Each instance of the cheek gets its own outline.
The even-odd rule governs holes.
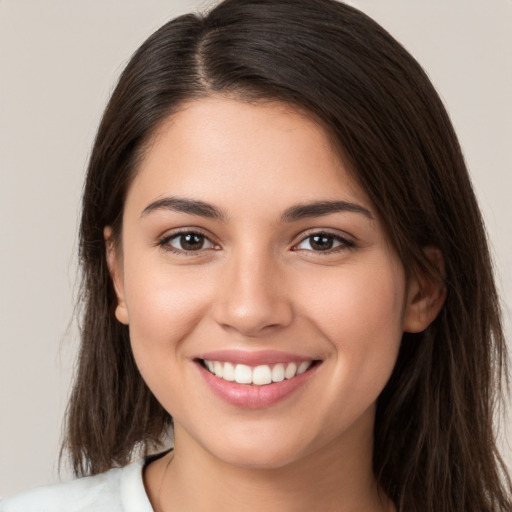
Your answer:
[[[305,307],[313,317],[317,317],[319,326],[323,325],[331,334],[330,338],[336,338],[335,333],[352,332],[355,342],[360,335],[364,336],[372,330],[386,332],[392,329],[394,333],[401,332],[404,311],[405,293],[405,278],[398,264],[377,261],[371,264],[348,265],[330,272],[321,271],[311,275],[309,283],[305,281],[301,290],[297,293],[304,297]]]
[[[371,389],[373,393],[379,393],[389,378],[395,363],[402,338],[405,297],[405,279],[400,265],[383,261],[379,264],[355,266],[337,269],[337,275],[330,274],[323,279],[317,275],[316,286],[307,287],[310,299],[304,302],[304,312],[324,338],[329,342],[337,359],[335,381],[342,379],[351,383],[345,388]],[[300,293],[306,297],[306,287]]]
[[[213,286],[204,283],[199,287],[198,279],[186,269],[180,272],[172,272],[160,263],[152,261],[147,264],[139,261],[134,266],[125,265],[125,290],[129,316],[130,337],[135,358],[142,374],[152,373],[162,366],[162,371],[169,371],[169,362],[182,355],[182,343],[198,325],[207,310],[213,291]]]

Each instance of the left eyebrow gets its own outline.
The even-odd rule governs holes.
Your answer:
[[[367,209],[359,204],[345,201],[320,201],[309,203],[301,204],[288,208],[281,217],[281,222],[291,222],[306,218],[322,216],[334,213],[345,212],[355,213],[363,215],[372,221],[374,218],[371,212]]]
[[[150,203],[141,213],[141,218],[156,210],[167,210],[190,214],[218,220],[225,221],[225,217],[222,212],[212,205],[202,201],[183,198],[171,197],[167,197]]]

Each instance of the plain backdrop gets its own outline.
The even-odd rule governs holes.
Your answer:
[[[99,118],[119,73],[129,57],[146,37],[171,17],[193,10],[206,8],[212,2],[185,0],[0,0],[0,497],[25,488],[58,481],[57,463],[61,426],[77,343],[76,328],[71,322],[76,284],[76,236],[81,187],[86,163]],[[512,302],[512,203],[512,4],[511,0],[355,0],[348,2],[371,15],[389,31],[422,63],[446,104],[458,132],[485,217],[496,260],[496,270],[504,302],[505,319],[510,339]],[[505,445],[503,454],[512,468],[512,449]],[[65,469],[60,478],[70,478]]]

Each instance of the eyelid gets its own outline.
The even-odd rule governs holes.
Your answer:
[[[202,228],[192,227],[183,227],[175,229],[176,230],[167,231],[157,239],[156,245],[170,252],[188,256],[198,255],[210,250],[218,250],[219,245],[212,236],[204,232]],[[208,240],[213,246],[212,248],[202,249],[191,251],[181,250],[170,245],[169,243],[172,239],[185,234],[196,234],[201,236]]]
[[[321,229],[315,228],[304,232],[302,232],[298,241],[292,245],[292,249],[297,251],[301,250],[313,252],[315,253],[328,255],[343,249],[351,249],[357,246],[353,236],[346,234],[343,235],[338,232],[333,231],[329,229]],[[331,237],[338,241],[341,245],[335,247],[324,251],[316,251],[305,249],[297,249],[295,248],[309,238],[316,235],[322,235]]]
[[[155,245],[159,246],[168,251],[188,256],[196,255],[197,256],[207,251],[218,250],[220,245],[211,234],[206,233],[204,229],[194,226],[187,226],[174,229],[170,231],[166,231],[163,235],[159,236]],[[296,239],[297,241],[292,245],[291,250],[296,251],[302,250],[326,255],[331,254],[344,249],[351,249],[357,247],[357,244],[353,237],[347,233],[342,234],[338,231],[329,229],[313,228],[301,233]],[[197,234],[208,240],[213,246],[212,248],[202,249],[194,251],[181,250],[168,244],[171,239],[183,234]],[[309,238],[316,235],[322,235],[331,237],[340,242],[340,245],[324,251],[315,251],[311,249],[297,249],[296,247]]]

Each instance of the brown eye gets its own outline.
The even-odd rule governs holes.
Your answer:
[[[303,239],[300,243],[295,246],[294,250],[305,250],[319,252],[327,252],[331,250],[346,247],[353,247],[353,243],[336,235],[325,233],[315,233],[317,234],[310,235]]]
[[[334,243],[334,240],[332,236],[322,235],[314,235],[309,238],[312,249],[321,251],[328,250],[332,248]]]
[[[212,242],[205,236],[199,233],[191,232],[185,233],[180,233],[169,238],[167,242],[171,247],[179,251],[198,251],[204,249],[208,249],[213,248]]]

